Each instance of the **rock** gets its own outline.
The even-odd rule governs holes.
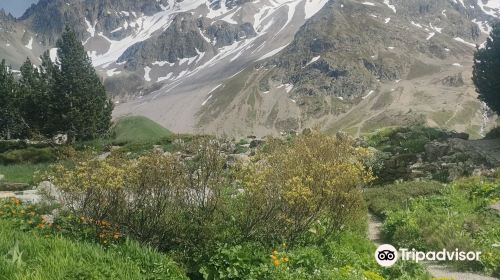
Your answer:
[[[0,186],[2,190],[7,191],[23,191],[30,188],[31,187],[27,184],[23,183],[15,183],[3,182]]]
[[[424,148],[425,148],[425,152],[426,158],[429,162],[430,161],[436,160],[442,157],[448,153],[450,149],[450,145],[447,143],[442,143],[437,141],[433,141],[431,142],[426,144]]]
[[[0,199],[15,197],[15,194],[12,192],[6,192],[0,191]]]
[[[42,215],[41,217],[44,223],[50,225],[52,225],[54,222],[54,216],[49,214],[45,215]]]
[[[446,86],[451,87],[460,87],[464,85],[463,76],[462,78],[462,73],[457,73],[457,74],[452,76],[448,76],[441,80],[441,83]]]
[[[266,142],[263,140],[262,140],[255,139],[251,141],[249,147],[250,148],[256,148],[260,146]]]
[[[489,209],[493,210],[500,214],[500,201],[496,202],[496,203],[489,206]]]
[[[167,151],[163,153],[163,156],[167,157],[172,156],[172,153],[171,153]]]
[[[55,135],[52,139],[53,143],[57,145],[63,145],[67,143],[68,141],[68,135],[66,134],[57,134],[59,135]]]
[[[244,164],[250,162],[250,158],[248,155],[244,154],[230,154],[228,157],[228,164],[231,165],[232,165],[238,162]]]
[[[470,137],[468,133],[460,132],[462,133],[454,132],[450,132],[449,135],[450,138],[455,138],[465,140],[469,140],[469,136]]]
[[[156,153],[163,154],[164,152],[164,150],[162,146],[160,145],[154,145],[153,148],[153,152]]]
[[[303,128],[302,134],[304,135],[308,135],[312,134],[312,129],[310,128],[305,128],[304,130]]]
[[[350,136],[345,132],[341,131],[338,131],[336,134],[336,138],[341,141],[345,141],[349,139]]]
[[[95,158],[96,160],[101,161],[105,160],[105,159],[111,155],[111,152],[106,152],[102,154],[101,154]]]
[[[37,187],[37,190],[40,195],[45,196],[49,198],[57,201],[61,201],[62,197],[62,195],[55,185],[48,181],[43,181],[42,183],[41,181]]]
[[[16,194],[15,197],[22,201],[26,203],[32,203],[32,204],[40,202],[42,199],[42,197],[38,191],[39,190],[30,190],[22,192],[20,194]]]

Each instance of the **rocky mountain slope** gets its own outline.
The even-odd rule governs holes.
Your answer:
[[[500,1],[494,0],[267,0],[41,0],[17,20],[5,14],[0,15],[0,54],[11,62],[15,70],[27,55],[35,62],[43,51],[48,50],[56,60],[55,42],[66,24],[73,27],[83,42],[117,105],[115,116],[131,114],[147,116],[176,132],[204,132],[235,135],[256,134],[274,134],[316,125],[332,132],[341,129],[353,134],[366,133],[378,127],[422,122],[467,132],[476,137],[485,132],[496,121],[478,101],[470,80],[472,56],[476,44],[481,45],[487,36],[491,23],[499,19]]]

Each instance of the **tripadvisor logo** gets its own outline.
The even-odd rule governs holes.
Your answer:
[[[399,258],[405,261],[413,261],[417,262],[424,261],[479,261],[480,259],[481,252],[473,251],[465,252],[458,249],[451,251],[444,249],[440,251],[427,251],[429,252],[418,251],[414,249],[410,250],[405,248],[401,248],[398,250],[393,246],[389,244],[385,244],[379,246],[375,252],[375,259],[380,266],[387,267],[393,266]]]

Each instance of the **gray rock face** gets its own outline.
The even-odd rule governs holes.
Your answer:
[[[68,0],[40,0],[38,3],[27,10],[20,20],[26,22],[32,31],[38,34],[38,38],[44,45],[53,45],[67,25],[71,26],[82,39],[88,37],[87,26],[85,19],[92,24],[96,24],[97,30],[112,38],[120,35],[125,36],[125,32],[118,34],[113,34],[110,32],[122,26],[129,19],[135,17],[127,11],[134,11],[136,14],[141,13],[149,15],[162,10],[162,5],[168,6],[168,0],[140,0],[136,1],[120,0],[84,0],[80,1]]]
[[[480,8],[471,1],[468,9],[457,2],[442,0],[435,1],[407,0],[395,0],[390,2],[397,7],[397,13],[378,2],[373,6],[351,1],[332,1],[301,28],[290,45],[278,56],[269,62],[268,66],[277,65],[281,71],[277,71],[276,79],[295,84],[295,94],[304,96],[319,95],[331,95],[349,99],[355,99],[363,96],[376,85],[377,81],[392,81],[414,76],[417,69],[422,68],[422,64],[416,57],[426,57],[433,60],[444,59],[450,55],[445,42],[439,39],[442,35],[461,38],[472,42],[480,37],[481,29],[469,19],[488,20],[492,18],[482,13]],[[442,80],[445,85],[458,87],[464,84],[461,74]]]
[[[161,35],[136,44],[127,49],[124,53],[118,60],[118,62],[126,62],[126,68],[133,71],[139,67],[144,66],[156,61],[166,61],[173,63],[180,59],[194,57],[200,53],[207,52],[216,53],[218,48],[230,45],[237,41],[255,36],[256,34],[251,24],[247,23],[239,25],[234,24],[230,24],[224,21],[215,21],[205,18],[196,18],[189,13],[181,13],[175,16],[175,17],[170,25]]]
[[[464,85],[464,81],[462,75],[462,73],[458,73],[455,75],[446,77],[441,81],[443,85],[451,87],[460,87]]]

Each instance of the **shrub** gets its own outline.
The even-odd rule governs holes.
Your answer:
[[[57,160],[57,151],[52,148],[39,148],[27,147],[29,148],[18,150],[11,150],[0,154],[0,164],[31,163],[37,164],[38,163],[53,162]]]
[[[56,166],[53,171],[53,175],[49,176],[62,192],[64,203],[77,215],[99,221],[105,220],[128,227],[132,235],[141,240],[163,249],[178,247],[193,250],[204,246],[206,239],[214,238],[216,234],[214,226],[216,217],[222,213],[224,189],[227,185],[225,173],[225,157],[221,152],[223,143],[206,138],[194,141],[186,146],[186,151],[191,153],[188,159],[183,159],[179,156],[151,153],[135,159],[128,159],[121,153],[114,154],[104,160],[85,159],[77,163],[75,167]]]
[[[333,138],[314,132],[308,135],[299,136],[289,143],[283,143],[277,140],[264,147],[257,155],[257,160],[243,167],[238,175],[243,192],[240,201],[241,208],[236,219],[240,224],[241,230],[247,238],[257,239],[263,242],[294,242],[307,231],[320,219],[326,227],[324,232],[327,236],[347,225],[353,218],[358,216],[363,204],[361,193],[359,188],[372,180],[371,171],[365,167],[365,162],[370,156],[369,150],[353,146],[352,140]]]

